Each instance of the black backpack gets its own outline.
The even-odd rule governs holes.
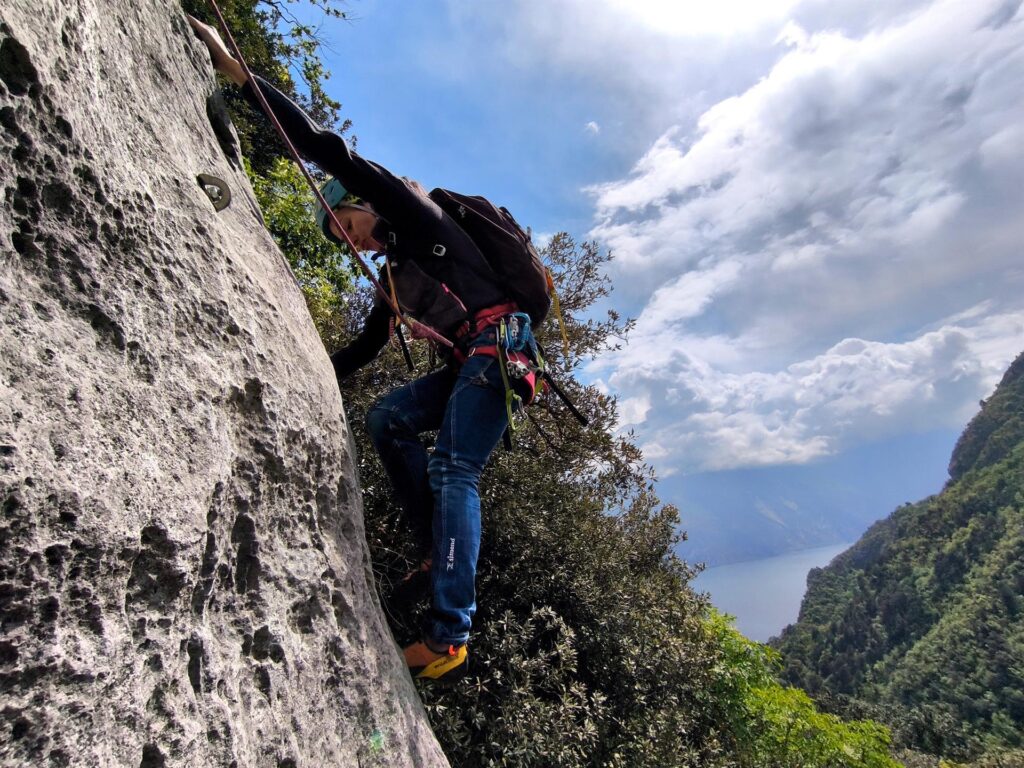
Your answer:
[[[536,328],[543,322],[551,306],[550,286],[547,272],[531,239],[506,208],[496,206],[484,197],[465,195],[437,187],[428,196],[446,213],[455,220],[479,248],[502,286],[508,289],[510,296],[529,317]]]

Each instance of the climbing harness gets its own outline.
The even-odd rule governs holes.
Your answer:
[[[227,207],[231,201],[231,193],[227,183],[218,177],[205,173],[197,174],[197,181],[212,202],[215,210],[219,212]]]
[[[524,406],[522,398],[511,386],[510,380],[524,380],[532,371],[537,378],[543,375],[545,364],[532,334],[530,316],[522,312],[514,312],[499,320],[496,336],[496,345],[505,391],[505,399],[509,422],[509,429],[513,434],[518,428],[513,415],[523,412]]]
[[[344,238],[353,258],[363,273],[397,316],[401,316],[400,308],[394,303],[366,262],[358,255],[358,251],[347,232],[342,226],[324,198],[318,186],[309,172],[283,127],[267,101],[242,54],[228,26],[216,0],[207,0],[217,19],[220,26],[251,87],[254,94],[308,183],[318,201]],[[417,323],[417,330],[419,334],[449,348],[454,347],[453,343],[434,329],[421,323]]]
[[[460,331],[459,339],[470,340],[469,350],[461,355],[460,363],[470,356],[481,355],[493,357],[497,360],[505,394],[505,403],[510,433],[518,430],[517,417],[522,418],[526,407],[534,398],[538,383],[545,369],[544,359],[533,335],[529,315],[517,310],[516,304],[499,305],[482,310]],[[510,436],[506,434],[506,448],[510,442]]]

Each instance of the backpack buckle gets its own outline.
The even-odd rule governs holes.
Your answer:
[[[443,257],[446,253],[446,247],[441,244],[435,244],[432,251],[433,255],[437,257]]]

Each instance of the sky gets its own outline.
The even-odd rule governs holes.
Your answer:
[[[713,528],[730,528],[736,540],[763,538],[765,525],[779,530],[777,551],[850,541],[850,521],[859,530],[914,495],[939,491],[956,437],[1024,345],[1024,11],[1019,0],[719,0],[715,2],[635,0],[352,0],[350,20],[325,27],[330,92],[353,122],[360,154],[425,183],[484,195],[506,206],[541,239],[561,230],[610,250],[611,306],[638,321],[627,345],[587,363],[582,376],[619,398],[621,430],[631,430],[660,479],[661,498],[679,505],[693,544]],[[871,485],[870,510],[823,503],[822,490]],[[736,560],[743,553],[720,536],[699,552],[708,561]],[[809,516],[847,518],[809,538],[801,533]],[[876,479],[863,476],[866,452],[877,465],[901,468]],[[730,508],[715,509],[711,489],[732,488]],[[778,490],[785,477],[802,487]]]

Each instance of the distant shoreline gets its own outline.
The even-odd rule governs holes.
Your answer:
[[[824,566],[855,543],[846,542],[800,550],[780,555],[710,567],[697,576],[690,584],[696,591],[709,593],[712,604],[721,612],[735,616],[737,628],[750,639],[762,642],[780,634],[785,627],[796,621],[806,589],[807,576],[811,569]]]
[[[814,546],[761,557],[753,557],[740,560],[730,560],[730,561],[707,566],[702,573],[715,569],[746,564],[749,563],[785,558],[803,553],[807,553],[819,550],[823,550],[841,546],[845,548],[852,547],[855,542],[841,543],[843,542],[833,542],[835,543],[823,544]],[[688,563],[693,564],[702,561],[683,558]]]

